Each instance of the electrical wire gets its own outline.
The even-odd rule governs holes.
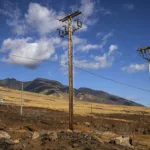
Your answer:
[[[75,66],[74,67],[80,70],[90,74],[97,77],[102,78],[109,81],[114,82],[114,83],[126,86],[136,89],[143,91],[148,92],[150,93],[150,90],[139,87],[134,86],[129,84],[118,81],[104,76],[94,73],[79,67]],[[8,54],[13,56],[16,57],[18,57],[28,59],[36,60],[45,62],[50,63],[55,63],[61,65],[68,65],[66,64],[61,63],[57,62],[54,62],[49,60],[49,61],[37,59],[35,58],[31,58],[15,55],[17,54]],[[7,54],[2,52],[0,52],[0,54],[5,55],[9,55]]]

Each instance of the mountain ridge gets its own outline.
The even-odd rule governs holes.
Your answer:
[[[81,87],[77,89],[74,88],[74,95],[78,100],[85,101],[100,103],[109,104],[121,105],[132,106],[144,106],[140,104],[115,95],[110,94],[106,92],[100,90],[96,90],[85,87]],[[35,80],[23,82],[24,84],[24,91],[27,91],[37,93],[41,93],[46,95],[55,94],[68,94],[69,89],[68,86],[64,85],[60,82],[59,81],[51,80],[43,78],[36,78]],[[5,78],[7,79],[0,80],[0,86],[14,89],[19,90],[21,90],[21,84],[22,82],[17,80],[14,78]]]

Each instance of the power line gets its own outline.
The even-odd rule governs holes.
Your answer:
[[[74,67],[80,70],[90,74],[97,77],[102,78],[109,81],[122,85],[126,86],[140,90],[147,92],[149,92],[150,94],[150,90],[139,87],[134,86],[129,84],[124,83],[110,78],[103,76],[99,74],[94,73],[79,67],[75,66]],[[36,60],[37,61],[41,61],[49,63],[55,63],[61,65],[66,65],[66,66],[69,64],[64,64],[59,62],[55,62],[48,60],[50,61],[44,60],[42,60],[34,58],[30,58],[22,56],[19,56],[15,54],[8,54],[13,56],[16,57],[18,57],[28,59]],[[5,55],[9,55],[7,54],[2,52],[0,52],[0,54]]]
[[[138,87],[128,84],[114,80],[115,79],[111,79],[107,77],[94,73],[89,71],[75,66],[75,68],[76,68],[83,71],[93,75],[104,79],[107,80],[117,83],[123,85],[133,88],[144,91],[149,92],[150,92],[150,90],[149,90],[142,88]]]
[[[55,63],[61,65],[66,65],[68,64],[60,63],[55,61],[43,60],[35,58],[26,57],[24,56],[20,56],[12,53],[8,54],[12,56],[16,57],[28,59],[36,61],[46,62],[51,63]],[[7,53],[1,52],[0,53],[0,54],[4,55],[8,55]]]

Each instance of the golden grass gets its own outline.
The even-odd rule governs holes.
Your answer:
[[[74,104],[74,113],[76,114],[85,115],[89,115],[91,112],[91,107],[92,109],[92,113],[103,114],[121,113],[124,114],[149,114],[150,112],[150,108],[144,107],[132,107],[116,105],[101,104],[95,103],[86,102],[82,101],[77,101],[79,100],[75,99]],[[64,111],[68,112],[68,95],[66,94],[60,94],[59,97],[55,95],[46,95],[28,92],[23,92],[24,106],[27,107],[35,107],[46,108],[56,110]],[[20,105],[21,97],[21,91],[5,88],[0,87],[0,97],[3,98],[5,103],[10,103],[18,105]]]

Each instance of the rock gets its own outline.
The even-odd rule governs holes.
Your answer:
[[[104,143],[97,135],[93,135],[92,138],[92,140],[94,140],[100,143]]]
[[[27,146],[27,143],[23,143],[22,146],[24,148],[28,147]]]
[[[77,125],[80,125],[80,123],[78,122],[74,123]]]
[[[30,132],[25,132],[22,137],[22,139],[25,139],[32,138],[32,132],[28,131]]]
[[[72,133],[73,131],[69,129],[67,131],[68,133]]]
[[[34,129],[29,126],[25,126],[25,129],[26,127],[29,131],[34,132]]]
[[[149,133],[150,132],[146,129],[144,129],[143,133],[144,135],[148,135]]]
[[[46,141],[50,141],[53,142],[57,140],[58,139],[57,132],[54,131],[48,134],[46,133],[47,134],[42,134],[41,137],[42,145],[44,145]]]
[[[18,144],[20,141],[20,139],[17,139],[13,141],[13,144]]]
[[[77,143],[73,143],[72,146],[74,148],[78,148],[79,146],[79,144]]]
[[[0,139],[10,139],[11,137],[8,133],[4,131],[0,131]]]
[[[57,134],[58,133],[54,131],[50,133],[49,136],[50,141],[56,141],[58,137]]]
[[[122,136],[118,137],[110,141],[109,143],[114,144],[120,145],[128,147],[133,148],[132,143],[132,139],[129,137],[125,137]]]
[[[39,138],[39,136],[40,136],[38,132],[34,132],[32,136],[32,138],[33,140]]]
[[[85,122],[84,125],[86,125],[88,128],[90,125],[90,123],[89,122]]]

